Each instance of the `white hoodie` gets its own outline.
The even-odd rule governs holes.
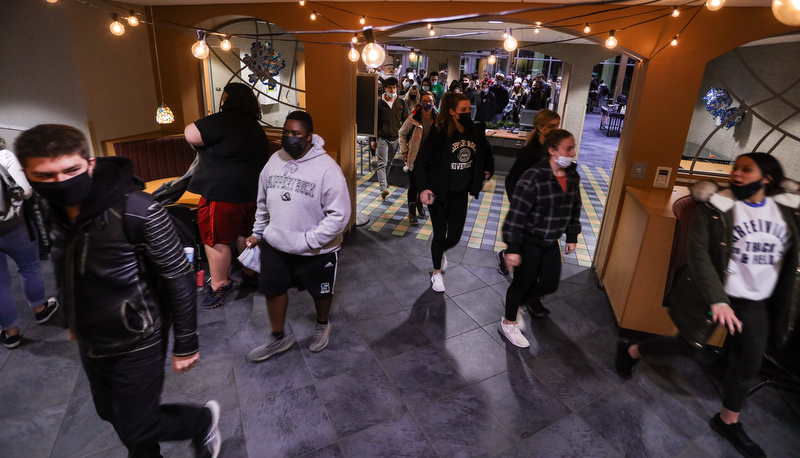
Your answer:
[[[324,151],[324,139],[313,133],[312,138],[312,148],[300,159],[294,160],[283,148],[272,155],[260,174],[257,205],[253,236],[264,240],[279,251],[296,255],[311,256],[338,251],[343,238],[342,234],[348,223],[351,211],[349,195],[344,176],[338,164]]]

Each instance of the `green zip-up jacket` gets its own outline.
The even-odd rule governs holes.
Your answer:
[[[690,313],[695,317],[707,315],[713,303],[731,303],[723,287],[733,244],[733,211],[735,198],[729,188],[719,189],[714,182],[698,182],[692,189],[693,198],[700,203],[693,221],[688,246],[688,266],[691,279],[697,287],[694,291],[702,297],[672,302],[693,303],[692,307],[705,307],[700,313],[687,307],[682,307],[669,313]],[[793,330],[800,308],[800,232],[800,194],[787,192],[770,197],[777,203],[791,233],[784,254],[783,263],[778,282],[769,301],[773,326],[772,338],[779,349],[785,346]],[[673,316],[675,323],[696,323],[677,327],[683,337],[702,335],[696,332],[702,327],[713,333],[714,327],[699,320],[677,320]],[[797,191],[797,183],[787,182],[783,187]],[[696,338],[687,339],[696,347],[702,347],[706,342],[695,342]]]

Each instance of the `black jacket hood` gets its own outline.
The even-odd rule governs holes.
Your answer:
[[[80,204],[81,208],[75,222],[91,218],[113,206],[124,196],[136,190],[144,189],[144,182],[134,175],[134,164],[129,158],[115,156],[98,158],[92,176],[93,184],[89,196]]]

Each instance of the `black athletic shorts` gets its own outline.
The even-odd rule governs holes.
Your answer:
[[[338,252],[334,252],[315,256],[303,256],[286,253],[278,250],[267,243],[262,241],[260,248],[261,269],[259,277],[259,292],[269,297],[282,295],[295,286],[299,291],[308,290],[311,296],[316,299],[322,299],[332,297],[336,277],[338,261]]]

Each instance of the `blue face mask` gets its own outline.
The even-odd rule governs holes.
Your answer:
[[[488,88],[484,88],[483,90],[482,88],[482,92],[485,94],[489,92],[489,89]]]
[[[527,82],[523,82],[522,85],[522,87],[527,87],[528,85],[528,83]]]
[[[424,91],[428,91],[430,90],[430,86],[422,86],[422,88]]]

